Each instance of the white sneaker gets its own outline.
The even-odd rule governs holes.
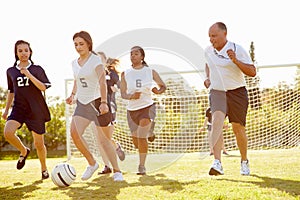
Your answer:
[[[137,175],[145,175],[146,174],[146,170],[145,166],[143,166],[139,165]]]
[[[83,180],[87,180],[92,177],[93,173],[99,168],[99,164],[96,162],[97,163],[93,166],[91,166],[89,165],[86,169],[86,170],[83,174],[81,178]]]
[[[250,175],[249,161],[247,160],[245,161],[241,161],[241,170],[240,171],[241,175]]]
[[[115,172],[113,176],[114,181],[123,181],[123,179],[124,181],[123,176],[121,172]]]
[[[224,175],[224,172],[220,161],[216,159],[215,159],[211,168],[209,172],[209,175],[217,175],[215,176],[220,175]]]

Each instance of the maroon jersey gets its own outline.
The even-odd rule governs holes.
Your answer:
[[[23,74],[21,74],[18,66],[14,66],[7,69],[7,73],[8,89],[10,93],[14,93],[14,97],[12,113],[15,112],[22,113],[22,115],[28,119],[39,119],[46,122],[51,119],[49,110],[41,91]],[[51,85],[42,67],[37,65],[30,65],[27,69],[32,75],[40,81],[44,83],[48,89]]]

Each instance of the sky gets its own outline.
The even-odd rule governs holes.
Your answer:
[[[90,33],[95,47],[115,36],[122,33],[138,29],[152,28],[172,30],[186,36],[204,48],[209,45],[208,29],[214,22],[221,21],[227,25],[228,31],[228,39],[242,45],[247,51],[252,41],[254,42],[256,63],[257,66],[300,63],[300,52],[298,48],[300,43],[299,8],[296,0],[274,1],[248,0],[243,1],[231,0],[224,1],[220,0],[209,1],[189,0],[154,0],[150,1],[126,0],[108,0],[104,1],[96,0],[54,0],[50,1],[30,0],[11,0],[9,1],[1,1],[0,24],[0,86],[7,89],[6,69],[14,64],[14,45],[16,41],[21,39],[29,42],[33,51],[32,60],[44,68],[53,86],[46,91],[50,95],[65,98],[64,84],[66,79],[72,79],[71,61],[78,57],[72,39],[74,33],[84,30]]]

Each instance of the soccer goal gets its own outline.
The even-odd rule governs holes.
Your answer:
[[[246,128],[249,149],[260,149],[291,148],[300,145],[300,64],[296,65],[274,66],[266,66],[258,67],[258,75],[254,78],[247,78],[247,86],[250,103],[248,111]],[[207,131],[200,131],[205,119],[205,111],[208,106],[208,91],[203,87],[203,81],[196,71],[183,72],[178,73],[166,72],[160,74],[167,86],[166,92],[160,95],[154,96],[157,110],[156,124],[154,131],[156,135],[155,141],[149,144],[149,152],[156,154],[162,153],[167,154],[193,152],[209,152],[209,148],[207,135]],[[127,102],[120,97],[120,92],[116,96],[118,108],[117,115],[117,122],[115,126],[114,139],[120,143],[127,154],[134,154],[136,151],[129,136],[129,129],[127,124],[126,111],[126,106]],[[66,110],[67,150],[69,159],[73,156],[80,156],[79,152],[73,143],[69,133],[70,127],[71,116],[74,110],[74,105],[71,106],[67,105]],[[93,131],[93,126],[91,125],[84,134],[90,149],[95,156],[100,156]],[[229,129],[224,130],[224,139],[226,150],[236,150],[237,146],[234,134],[229,125]],[[65,80],[66,96],[68,96],[71,92],[73,80]],[[265,81],[270,75],[275,83],[269,83]],[[283,76],[287,71],[291,71],[288,76]],[[283,70],[282,73],[274,73],[279,70]]]

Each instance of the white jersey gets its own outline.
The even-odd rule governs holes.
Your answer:
[[[130,68],[124,72],[124,76],[127,84],[127,92],[128,94],[132,94],[135,92],[141,92],[141,95],[139,99],[129,100],[128,103],[127,109],[131,111],[136,110],[138,110],[144,108],[153,104],[152,96],[153,76],[152,71],[153,70],[148,67],[144,66],[143,68],[139,69]]]
[[[100,91],[99,78],[96,72],[96,67],[103,63],[102,62],[100,58],[100,57],[92,53],[86,62],[83,66],[80,66],[77,59],[72,62],[72,66],[74,78],[76,80],[77,92],[77,100],[86,105],[87,104],[92,101],[100,97],[101,97]]]
[[[249,55],[241,46],[234,43],[228,41],[221,51],[215,50],[213,46],[206,47],[205,54],[206,60],[208,64],[210,72],[209,74],[211,83],[210,88],[211,89],[219,90],[223,91],[232,90],[241,87],[246,86],[246,84],[243,72],[238,68],[238,66],[233,63],[229,58],[227,54],[227,50],[232,49],[236,54],[237,59],[242,62],[248,64],[253,64],[253,63]]]

